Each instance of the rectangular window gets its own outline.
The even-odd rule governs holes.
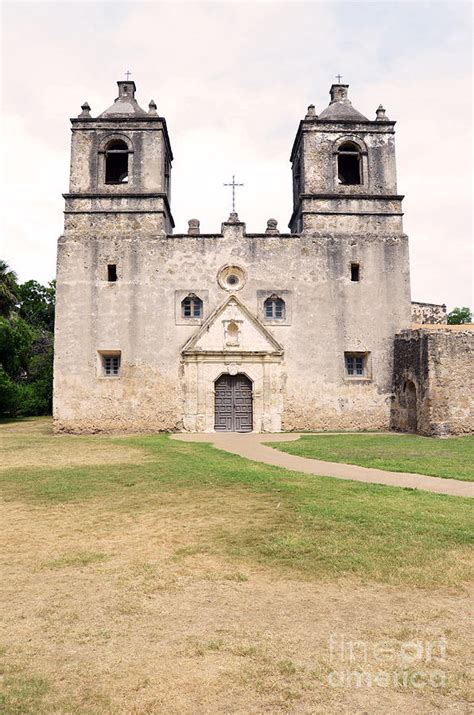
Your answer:
[[[110,282],[116,282],[117,280],[117,269],[116,264],[108,264],[107,267],[107,280]]]
[[[273,307],[271,302],[267,302],[265,307],[266,313],[266,318],[268,319],[272,319],[273,317]]]
[[[104,353],[105,354],[101,354],[102,370],[103,376],[109,377],[120,376],[121,358],[121,353],[108,354]]]
[[[356,282],[360,281],[360,275],[359,264],[357,263],[352,263],[351,266],[351,281]]]
[[[367,377],[367,355],[362,353],[345,353],[345,357],[346,373],[348,377]]]

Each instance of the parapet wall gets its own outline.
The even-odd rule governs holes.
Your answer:
[[[414,431],[424,435],[441,436],[468,434],[474,433],[474,377],[472,367],[474,351],[474,324],[457,326],[439,325],[425,326],[419,329],[405,330],[396,335],[394,349],[394,395],[391,424],[393,430]]]

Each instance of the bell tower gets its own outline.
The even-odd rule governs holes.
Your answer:
[[[376,119],[370,120],[354,108],[348,97],[348,84],[331,85],[329,106],[316,115],[314,104],[309,106],[305,118],[301,120],[290,157],[293,177],[293,212],[289,225],[291,233],[314,232],[318,233],[395,235],[403,233],[401,204],[403,197],[397,194],[394,131],[395,122],[389,120],[382,105],[376,111]]]
[[[134,82],[128,79],[118,82],[118,96],[112,105],[96,117],[92,116],[89,104],[85,102],[78,117],[71,119],[72,133],[69,194],[65,194],[65,234],[88,233],[120,237],[131,233],[135,236],[171,233],[174,225],[170,207],[170,188],[172,153],[165,119],[158,114],[155,102],[151,100],[147,112],[140,107],[135,97],[136,87]]]

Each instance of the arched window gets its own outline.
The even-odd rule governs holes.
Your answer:
[[[129,159],[129,150],[127,144],[122,140],[112,140],[107,146],[105,152],[105,184],[117,184],[128,183],[129,169],[128,165]]]
[[[203,314],[203,303],[201,299],[194,294],[190,294],[185,298],[184,298],[181,304],[182,310],[182,317],[187,318],[202,318]]]
[[[338,183],[342,185],[360,185],[362,182],[362,160],[360,148],[354,142],[345,142],[339,146],[337,153]]]
[[[281,320],[285,319],[285,304],[284,300],[280,298],[275,294],[274,294],[267,298],[264,303],[264,307],[265,315],[266,319],[275,320]]]

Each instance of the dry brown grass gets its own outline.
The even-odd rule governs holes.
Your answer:
[[[33,504],[14,500],[0,504],[2,538],[0,579],[5,617],[0,638],[5,665],[5,713],[121,713],[125,714],[286,713],[463,713],[469,713],[467,676],[469,632],[469,594],[464,590],[444,588],[421,589],[362,582],[351,578],[328,581],[292,578],[270,567],[234,561],[219,545],[219,535],[250,523],[267,523],[275,506],[275,498],[243,489],[208,490],[165,492],[148,495],[147,507],[133,512],[124,508],[125,494],[113,502],[94,497],[83,503]],[[328,687],[328,675],[332,669],[353,667],[330,663],[328,644],[331,633],[353,640],[396,645],[415,639],[436,641],[441,635],[448,639],[448,658],[442,666],[448,676],[446,688]],[[398,659],[383,660],[382,669],[400,670]],[[371,656],[364,668],[375,673],[382,665]]]
[[[267,569],[238,567],[212,551],[207,543],[213,531],[257,507],[250,497],[205,493],[190,504],[175,498],[154,503],[151,510],[134,515],[104,513],[99,503],[43,509],[9,503],[0,508],[6,545],[2,548],[3,596],[8,606],[2,637],[8,662],[7,677],[22,683],[33,677],[49,683],[38,712],[152,713],[347,712],[396,712],[401,708],[416,713],[468,712],[465,676],[469,632],[467,594],[367,585],[348,580],[321,584],[283,578]],[[331,670],[327,643],[332,633],[344,635],[346,639],[395,643],[419,638],[434,640],[445,634],[449,644],[447,689],[329,688],[326,677]],[[224,516],[218,507],[225,497],[227,509]],[[374,661],[365,667],[376,671],[379,667]]]
[[[53,435],[50,420],[34,418],[18,422],[1,424],[0,449],[0,471],[5,471],[19,467],[48,467],[52,468],[107,464],[139,464],[147,460],[147,456],[142,450],[106,436],[100,438],[68,435]],[[26,442],[25,433],[29,434]]]

